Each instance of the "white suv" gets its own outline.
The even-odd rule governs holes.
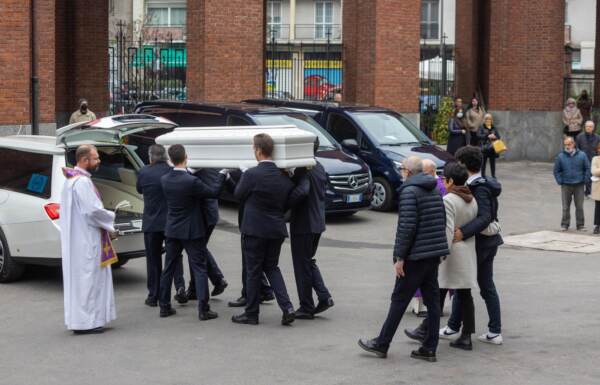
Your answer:
[[[62,167],[75,165],[75,148],[81,144],[94,144],[98,149],[101,160],[100,168],[92,177],[101,194],[104,205],[107,209],[113,209],[122,199],[131,202],[131,207],[118,211],[115,223],[121,235],[114,243],[121,265],[133,258],[145,256],[141,222],[143,207],[143,200],[136,190],[137,173],[147,159],[147,150],[157,136],[172,130],[177,126],[169,120],[148,115],[121,115],[96,120],[92,122],[69,125],[58,130],[56,137],[46,136],[13,136],[0,138],[0,230],[0,282],[10,282],[20,278],[27,264],[40,264],[49,265],[60,264],[61,256],[59,227],[57,221],[60,214],[59,202],[64,182]]]

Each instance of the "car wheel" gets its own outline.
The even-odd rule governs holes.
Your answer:
[[[125,265],[129,260],[128,258],[118,258],[118,261],[110,266],[114,269],[118,269]]]
[[[373,210],[378,211],[390,211],[392,207],[393,201],[393,196],[392,189],[388,181],[384,178],[380,177],[376,177],[373,181],[374,186],[372,202],[371,203]]]
[[[6,239],[2,231],[0,229],[0,283],[7,283],[15,281],[21,278],[23,274],[25,269],[25,265],[16,262],[11,258]]]

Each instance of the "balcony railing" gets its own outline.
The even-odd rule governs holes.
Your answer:
[[[268,41],[276,40],[281,41],[320,42],[342,42],[342,26],[339,24],[296,24],[293,29],[294,33],[292,35],[290,24],[269,24],[267,27],[266,37]]]

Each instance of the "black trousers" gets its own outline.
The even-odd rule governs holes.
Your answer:
[[[481,296],[484,299],[489,317],[488,329],[490,333],[501,334],[501,318],[500,301],[493,279],[493,264],[495,256],[497,252],[497,247],[477,249],[478,265],[477,278]],[[454,330],[460,330],[461,323],[464,319],[463,312],[462,298],[457,296],[453,298],[452,313],[448,321],[448,326]]]
[[[272,286],[278,303],[282,311],[293,311],[293,306],[289,298],[284,280],[278,265],[281,247],[284,240],[283,238],[275,239],[268,239],[250,236],[242,234],[242,243],[243,253],[246,260],[247,275],[246,282],[247,297],[246,314],[253,316],[258,317],[261,292],[262,277],[264,272]]]
[[[463,326],[462,334],[473,334],[475,331],[475,315],[473,298],[471,293],[471,289],[454,289],[455,295],[459,298],[459,302],[461,307],[460,312],[462,318]],[[446,296],[449,290],[447,289],[440,289],[440,311],[443,311]],[[428,321],[426,317],[423,321],[420,327],[424,330],[427,330]]]
[[[147,280],[148,298],[154,300],[158,300],[159,295],[160,279],[162,268],[162,262],[163,246],[165,239],[164,232],[148,232],[144,234],[144,239],[146,254]],[[174,283],[177,290],[185,286],[185,282],[183,276],[183,263],[175,267]]]
[[[489,155],[484,153],[483,155],[482,174],[485,178],[487,163],[489,159],[491,175],[494,179],[496,176],[496,156],[494,155]]]
[[[242,284],[241,297],[247,298],[247,273],[246,260],[244,252],[244,236],[242,233],[241,241],[242,263]],[[261,284],[260,293],[261,297],[266,296],[271,296],[273,293],[273,289],[270,285],[268,280],[266,276],[263,271],[261,278]]]
[[[159,303],[162,308],[170,306],[171,286],[177,266],[182,264],[182,251],[186,251],[194,276],[198,301],[198,307],[200,312],[205,311],[209,309],[208,300],[207,255],[206,242],[204,238],[185,240],[167,238],[166,243],[166,254],[165,267],[161,275],[160,282],[160,292]]]
[[[600,201],[595,201],[595,206],[594,225],[596,226],[600,226]]]
[[[214,257],[207,247],[207,273],[209,281],[215,286],[219,285],[224,279],[224,275],[218,265]],[[195,290],[195,279],[190,265],[190,277],[189,290]],[[206,243],[208,243],[212,234],[214,230],[215,226],[214,225],[207,228],[206,238]]]
[[[438,279],[439,258],[428,258],[428,259],[416,261],[405,261],[404,266],[405,277],[396,277],[395,286],[391,298],[391,303],[388,314],[377,340],[377,344],[387,348],[392,340],[402,318],[417,289],[421,290],[424,303],[427,307],[428,315],[427,335],[423,345],[426,350],[435,352],[437,348],[439,337],[440,311],[440,306]]]
[[[316,263],[315,257],[321,234],[291,234],[291,248],[295,278],[301,310],[311,313],[315,311],[315,306],[312,293],[314,288],[319,301],[325,301],[331,297],[331,295],[325,284],[319,269]]]

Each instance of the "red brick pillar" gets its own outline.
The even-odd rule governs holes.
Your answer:
[[[564,45],[564,14],[565,8],[563,0],[546,0],[534,2],[525,0],[494,0],[488,2],[489,12],[489,26],[485,31],[485,43],[482,55],[486,60],[482,63],[488,98],[488,107],[492,112],[509,149],[506,156],[510,159],[523,159],[549,161],[555,157],[561,146],[563,125],[561,119],[561,112],[563,105],[563,84],[565,52]]]
[[[239,101],[245,98],[254,98],[262,96],[264,84],[265,6],[263,0],[190,0],[187,6],[187,89],[189,100],[204,101]]]
[[[370,1],[352,0],[345,0],[343,8],[344,48],[344,97],[346,101],[384,106],[406,113],[418,113],[419,99],[420,16],[420,0],[374,0]]]
[[[472,96],[478,90],[479,84],[479,67],[478,63],[479,55],[479,28],[480,24],[484,20],[479,20],[478,9],[479,0],[456,0],[455,62],[456,75],[456,96],[463,98],[465,103],[469,103]]]

